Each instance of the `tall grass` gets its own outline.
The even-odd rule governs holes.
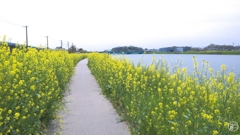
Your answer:
[[[193,58],[193,65],[195,70],[192,74],[188,74],[186,67],[180,68],[176,65],[171,68],[164,59],[157,60],[153,60],[151,65],[147,67],[140,64],[136,67],[128,60],[123,58],[121,59],[111,57],[110,55],[93,53],[88,56],[89,61],[88,65],[92,73],[98,81],[105,95],[110,98],[116,108],[120,110],[123,117],[129,123],[132,134],[149,135],[156,135],[160,134],[167,135],[202,135],[211,134],[215,135],[220,134],[229,134],[233,133],[229,129],[229,124],[232,120],[240,124],[240,80],[236,78],[232,72],[228,73],[225,65],[222,65],[220,72],[215,72],[209,67],[207,62],[205,62],[203,68],[199,69],[196,58]],[[171,75],[170,70],[174,70]],[[240,133],[238,130],[234,133]]]

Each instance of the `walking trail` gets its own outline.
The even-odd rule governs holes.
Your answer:
[[[70,85],[70,94],[66,96],[65,101],[66,99],[66,107],[67,111],[61,113],[61,119],[63,120],[63,124],[61,124],[62,128],[62,135],[130,135],[127,124],[123,122],[119,122],[120,118],[114,109],[109,101],[101,94],[101,90],[95,79],[87,66],[88,59],[84,59],[77,64],[76,69],[75,75],[72,77]],[[49,125],[47,135],[51,135],[56,132],[59,125],[53,124]]]

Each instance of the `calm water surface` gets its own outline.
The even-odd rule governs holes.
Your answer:
[[[178,60],[182,60],[183,58],[184,64],[183,63],[182,67],[187,67],[188,71],[191,72],[193,71],[193,61],[192,59],[194,55],[199,64],[199,70],[202,66],[202,62],[203,60],[209,62],[209,66],[215,71],[220,71],[221,69],[221,65],[224,64],[225,64],[229,72],[231,71],[235,73],[239,78],[240,76],[240,55],[213,55],[185,54],[131,54],[129,55],[112,55],[119,57],[119,56],[123,56],[127,58],[132,59],[134,64],[136,64],[140,62],[141,61],[145,63],[146,65],[150,65],[153,56],[154,56],[156,60],[163,58],[167,61],[167,63],[171,65]]]

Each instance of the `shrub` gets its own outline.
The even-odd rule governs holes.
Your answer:
[[[14,49],[10,52],[7,42],[0,42],[0,134],[41,134],[47,122],[52,119],[56,112],[59,108],[59,104],[62,100],[64,92],[67,90],[67,84],[70,78],[74,72],[74,68],[78,61],[86,57],[85,55],[73,54],[69,54],[64,51],[55,51],[46,49],[38,50],[34,48],[27,48],[23,46],[20,46]]]
[[[202,69],[198,69],[198,64],[195,57],[193,60],[195,70],[192,74],[188,73],[186,67],[180,68],[176,65],[173,67],[169,67],[165,60],[154,60],[150,66],[142,66],[140,63],[138,66],[134,66],[129,60],[122,58],[114,58],[109,55],[93,53],[88,56],[89,63],[88,64],[92,73],[98,81],[103,91],[103,93],[109,97],[117,109],[120,109],[123,116],[128,122],[131,128],[133,134],[155,135],[159,134],[170,135],[179,134],[186,135],[199,134],[197,135],[216,134],[230,134],[229,127],[229,122],[234,121],[240,124],[240,92],[240,81],[234,77],[234,72],[226,73],[226,65],[222,65],[222,71],[214,73],[212,69],[209,67],[207,62],[204,62],[204,66]]]

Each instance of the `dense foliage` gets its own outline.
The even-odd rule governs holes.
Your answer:
[[[204,46],[204,50],[225,50],[226,51],[227,50],[229,51],[234,50],[239,50],[240,48],[239,46],[229,45],[221,45],[211,44],[209,45],[205,47]]]
[[[56,110],[59,109],[59,104],[62,100],[64,92],[67,90],[67,84],[70,78],[74,72],[74,68],[78,61],[79,61],[85,57],[84,55],[74,54],[69,54],[65,51],[56,51],[45,49],[39,50],[32,48],[27,48],[23,46],[15,48],[11,52],[6,42],[0,42],[0,135],[11,134],[20,134],[24,135],[31,134],[42,134],[42,130],[45,128],[45,124],[54,117]]]
[[[123,53],[121,52],[126,53],[130,53],[134,52],[143,53],[144,51],[142,48],[133,46],[121,46],[123,47],[118,47],[112,48],[112,50],[111,51],[116,53],[120,53],[118,52]]]
[[[156,135],[160,134],[167,135],[202,135],[211,134],[215,135],[220,134],[224,135],[233,133],[240,133],[239,130],[234,132],[234,127],[228,124],[232,121],[240,123],[240,80],[235,78],[233,72],[227,73],[226,65],[222,65],[222,70],[217,73],[215,72],[209,67],[207,62],[204,62],[204,66],[202,69],[198,69],[198,64],[195,58],[193,58],[193,63],[195,70],[192,74],[187,73],[187,67],[179,68],[178,66],[170,67],[165,60],[153,61],[151,65],[147,67],[140,64],[137,66],[133,66],[129,60],[122,58],[115,58],[106,54],[95,54],[97,53],[88,55],[89,64],[88,64],[93,75],[95,76],[103,90],[103,93],[109,97],[114,104],[116,108],[121,110],[123,118],[127,120],[131,128],[132,134],[151,135]]]

